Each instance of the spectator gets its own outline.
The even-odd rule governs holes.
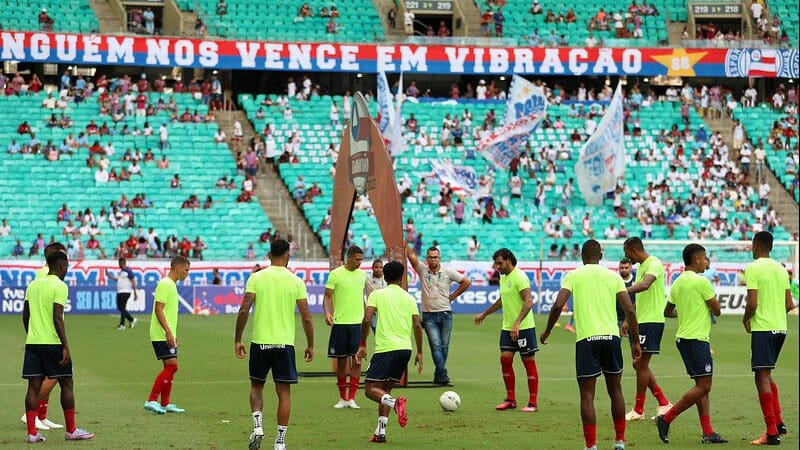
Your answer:
[[[96,183],[105,183],[109,181],[110,180],[110,176],[108,172],[106,172],[104,168],[101,167],[95,172],[94,177]]]
[[[53,29],[54,20],[47,14],[46,8],[42,8],[40,13],[38,16],[38,21],[40,26],[43,31],[52,31]]]
[[[520,220],[519,227],[520,231],[525,232],[529,232],[533,229],[533,225],[529,220],[529,219],[527,215],[525,215],[522,220],[521,222]]]
[[[538,0],[534,0],[532,5],[530,9],[531,14],[535,15],[539,15],[542,14],[543,10]]]
[[[250,260],[255,260],[256,258],[256,252],[254,248],[254,244],[252,242],[250,243],[249,243],[248,247],[245,252],[245,259]]]
[[[12,251],[10,255],[15,258],[18,258],[24,256],[25,252],[23,245],[21,244],[21,240],[17,239],[16,244],[13,246]]]
[[[155,15],[151,8],[147,7],[142,15],[144,20],[145,28],[146,32],[151,35],[155,33]]]
[[[170,183],[170,187],[171,189],[182,188],[180,179],[179,174],[176,173],[172,179]]]
[[[227,5],[224,0],[219,0],[218,5],[217,3],[216,11],[217,15],[226,15],[227,13]]]
[[[467,249],[466,253],[469,260],[475,260],[480,248],[480,244],[477,239],[477,236],[473,235],[467,242]]]
[[[331,34],[335,34],[338,32],[337,25],[334,20],[333,18],[330,18],[326,25],[326,33]]]
[[[397,13],[395,8],[391,6],[391,8],[387,14],[387,18],[390,26],[390,29],[394,30],[396,27],[396,23]]]
[[[206,248],[207,250],[207,246],[198,235],[192,244],[192,258],[202,261],[203,259],[203,252]]]

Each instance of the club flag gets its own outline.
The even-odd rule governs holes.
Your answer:
[[[543,89],[535,85],[526,79],[514,74],[507,99],[503,125],[510,125],[519,120],[525,117],[532,116],[538,116],[544,114],[547,104],[546,97]]]
[[[606,193],[615,189],[617,179],[623,176],[626,164],[623,129],[623,115],[621,83],[617,88],[611,102],[595,132],[581,147],[579,157],[575,167],[575,172],[579,187],[587,204],[591,206],[596,206],[601,204]]]
[[[457,194],[462,193],[467,196],[474,195],[477,184],[477,177],[474,168],[467,166],[459,166],[453,165],[451,161],[447,158],[441,161],[430,160],[429,164],[434,175],[438,178],[441,185],[445,185],[449,184],[451,189]]]
[[[386,130],[394,120],[393,116],[394,112],[391,92],[385,72],[379,72],[377,79],[377,93],[378,113],[379,117],[378,128],[382,134],[386,132]]]
[[[401,71],[398,89],[395,99],[394,111],[388,139],[389,143],[389,151],[391,156],[398,156],[405,152],[406,148],[402,133],[402,116],[401,111],[405,96],[403,89],[403,74]]]
[[[509,125],[497,128],[478,143],[477,150],[496,167],[500,169],[506,169],[509,165],[511,161],[519,152],[519,148],[524,146],[530,135],[537,127],[544,115],[540,114],[523,117]]]

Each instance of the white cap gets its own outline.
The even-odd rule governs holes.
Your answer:
[[[482,78],[479,82],[479,84],[485,84],[485,80],[483,79]]]
[[[43,8],[42,7],[41,12],[45,13],[47,12],[46,8]]]

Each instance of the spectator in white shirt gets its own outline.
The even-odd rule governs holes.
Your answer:
[[[615,229],[615,227],[613,223],[609,225],[609,226],[604,232],[604,234],[605,238],[610,240],[613,239],[617,239],[619,236],[619,230]]]
[[[528,216],[526,215],[520,223],[519,221],[519,227],[520,231],[525,232],[529,232],[533,229],[533,225],[529,220]]]
[[[97,183],[105,183],[109,181],[109,175],[102,166],[94,173],[94,178]]]
[[[2,219],[2,225],[0,225],[0,236],[9,236],[11,232],[11,228],[8,224],[6,219]]]

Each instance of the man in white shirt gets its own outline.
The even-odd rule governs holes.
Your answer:
[[[11,228],[8,224],[6,219],[2,219],[2,225],[0,225],[0,236],[9,236],[11,232]]]
[[[757,96],[757,92],[755,88],[751,85],[746,89],[744,93],[745,101],[745,107],[755,107]],[[753,5],[758,5],[754,1]]]
[[[768,199],[771,189],[766,179],[763,178],[759,187],[759,192],[760,206],[765,207],[768,205]]]
[[[487,98],[487,89],[485,80],[481,79],[478,85],[475,90],[476,98],[478,100],[486,100]]]
[[[452,268],[443,268],[440,263],[441,257],[439,250],[433,247],[428,249],[426,253],[426,264],[422,264],[409,244],[407,246],[408,258],[410,263],[419,276],[422,308],[422,325],[425,330],[430,345],[432,357],[435,365],[434,384],[449,385],[449,377],[446,367],[452,324],[452,302],[472,285],[470,279]],[[452,292],[450,290],[453,283],[458,283],[458,287]]]
[[[595,46],[597,42],[596,40],[590,32],[588,36],[585,40],[585,45],[587,48],[591,48]]]
[[[619,232],[615,227],[613,223],[609,225],[609,226],[604,232],[604,234],[605,238],[610,240],[613,239],[617,239],[619,236]]]
[[[225,133],[222,129],[218,129],[214,136],[214,141],[216,144],[220,144],[225,142],[226,138],[227,137]]]
[[[105,183],[109,181],[109,175],[102,166],[94,174],[94,178],[97,183]]]
[[[763,5],[758,2],[759,1],[756,1],[752,2],[751,7],[750,7],[754,21],[758,21],[761,18],[763,10]]]
[[[745,174],[749,174],[751,158],[752,152],[748,143],[744,143],[739,153],[740,159],[740,167],[741,171]]]
[[[528,216],[526,215],[520,223],[519,221],[519,227],[520,231],[525,232],[529,232],[532,230],[533,226],[531,222],[529,220]]]
[[[744,142],[744,128],[738,119],[733,128],[733,150],[737,150],[741,149]]]
[[[592,119],[587,119],[584,125],[584,128],[586,136],[589,137],[593,135],[596,130],[597,126],[597,123]]]

